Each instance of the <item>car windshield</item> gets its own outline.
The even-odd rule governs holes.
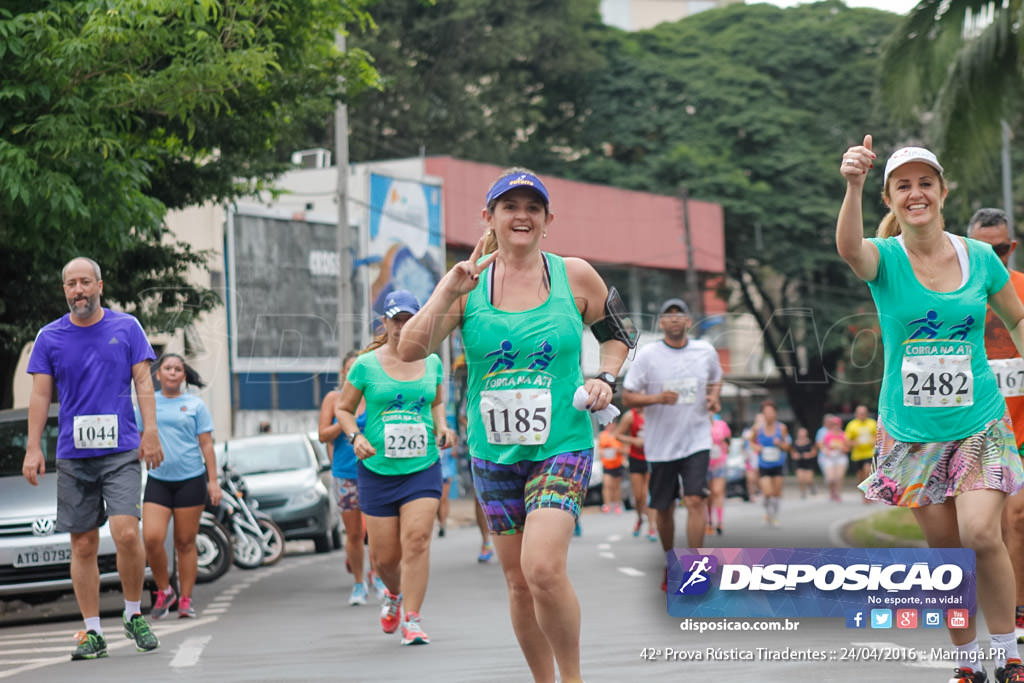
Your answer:
[[[0,421],[0,476],[4,477],[15,476],[22,476],[22,468],[27,440],[27,418]],[[56,446],[58,434],[58,426],[56,417],[51,417],[48,421],[43,433],[42,448],[46,457],[46,465],[48,473],[55,471]]]
[[[311,467],[306,444],[300,441],[256,440],[242,443],[229,442],[225,445],[230,466],[241,475],[303,469]]]

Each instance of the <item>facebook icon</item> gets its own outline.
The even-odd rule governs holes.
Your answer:
[[[866,623],[865,612],[862,610],[856,610],[854,611],[848,611],[846,617],[846,628],[866,628]]]

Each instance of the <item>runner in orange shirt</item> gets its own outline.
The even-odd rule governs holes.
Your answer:
[[[1011,416],[1018,449],[1024,445],[1024,362],[1018,354],[1008,331],[996,314],[989,307],[985,324],[985,340],[986,352]],[[1016,588],[1016,631],[1018,643],[1024,643],[1024,490],[1007,498],[1002,519],[1003,535],[1014,569]],[[1007,214],[1000,209],[984,208],[975,212],[968,225],[967,236],[990,244],[1009,271],[1011,281],[1019,297],[1024,298],[1024,273],[1009,268],[1009,259],[1017,244],[1009,230]]]

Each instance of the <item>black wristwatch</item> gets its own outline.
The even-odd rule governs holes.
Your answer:
[[[357,430],[348,434],[347,437],[350,443],[354,445],[355,439],[363,433]]]
[[[613,392],[616,390],[617,385],[616,376],[609,372],[602,372],[598,374],[593,378],[600,380],[604,382],[610,386]]]

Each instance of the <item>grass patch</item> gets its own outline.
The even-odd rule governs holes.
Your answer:
[[[907,508],[890,508],[871,515],[852,524],[846,530],[847,539],[854,547],[900,547],[924,545],[924,536],[917,524],[911,510]]]

